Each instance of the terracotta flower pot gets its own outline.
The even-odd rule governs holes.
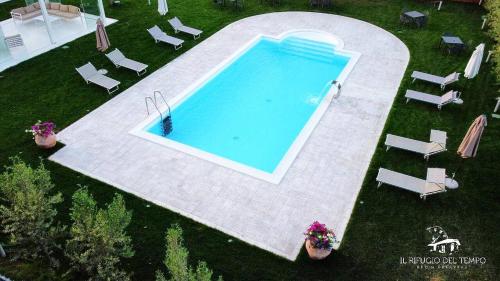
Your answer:
[[[322,249],[314,248],[311,244],[309,240],[306,240],[305,245],[307,251],[310,258],[316,260],[320,260],[324,259],[328,256],[329,256],[332,251],[332,249],[326,250],[328,249]]]
[[[52,134],[46,137],[45,137],[38,135],[35,136],[35,143],[41,148],[45,149],[49,149],[55,146],[57,142],[57,139],[55,134],[53,132]]]

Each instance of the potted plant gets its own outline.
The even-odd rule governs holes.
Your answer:
[[[55,146],[57,141],[55,133],[55,127],[56,127],[54,123],[49,121],[41,122],[43,121],[39,121],[32,126],[30,130],[25,131],[33,134],[35,142],[38,146],[42,148],[47,149],[51,148]]]
[[[322,224],[315,220],[310,226],[305,234],[305,246],[310,258],[317,260],[325,259],[331,252],[335,243],[337,243],[336,237],[333,231],[327,228],[325,224]]]

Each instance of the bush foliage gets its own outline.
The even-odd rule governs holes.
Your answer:
[[[496,44],[493,48],[494,56],[493,54],[492,59],[495,64],[494,71],[496,75],[498,81],[500,82],[500,27],[500,0],[490,0],[485,2],[485,6],[489,12],[488,19],[490,30],[491,35],[494,40]]]
[[[206,263],[202,261],[199,262],[195,271],[188,265],[188,250],[183,245],[182,230],[179,225],[174,225],[166,231],[166,255],[164,261],[164,263],[170,274],[170,279],[167,279],[161,271],[157,271],[156,276],[156,281],[211,281],[213,273],[208,267]],[[220,275],[217,281],[222,281],[222,277]]]
[[[129,224],[132,216],[131,212],[126,210],[125,204],[121,195],[116,194],[111,203],[104,209],[99,209],[95,201],[86,188],[80,188],[73,196],[73,204],[71,210],[70,216],[73,223],[70,229],[70,238],[67,242],[66,249],[66,254],[70,261],[72,271],[86,274],[90,280],[129,280],[130,278],[126,272],[118,268],[121,258],[129,258],[134,255],[134,251],[132,250],[131,239],[127,234],[125,230]]]
[[[55,241],[61,236],[64,230],[62,227],[54,226],[54,219],[57,213],[55,205],[63,201],[61,193],[51,194],[54,186],[51,180],[49,171],[45,169],[43,161],[35,170],[26,164],[18,157],[13,157],[11,166],[6,167],[4,172],[0,176],[0,211],[1,231],[9,236],[9,243],[13,250],[10,254],[13,259],[20,259],[34,260],[44,257],[48,259],[52,265],[58,265],[58,261],[53,257],[54,251],[60,247]]]

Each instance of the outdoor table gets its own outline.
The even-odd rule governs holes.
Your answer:
[[[426,15],[420,12],[416,11],[411,11],[403,13],[403,15],[408,21],[409,22],[416,24],[417,27],[421,27],[424,26],[427,20],[427,19]]]
[[[458,52],[462,51],[465,47],[465,45],[463,42],[459,37],[450,35],[445,35],[441,37],[441,41],[440,44],[444,44],[446,46],[449,53],[454,52]]]

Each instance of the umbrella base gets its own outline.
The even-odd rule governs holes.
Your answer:
[[[458,182],[455,180],[451,178],[446,178],[445,181],[445,186],[449,189],[457,189],[459,186]]]

